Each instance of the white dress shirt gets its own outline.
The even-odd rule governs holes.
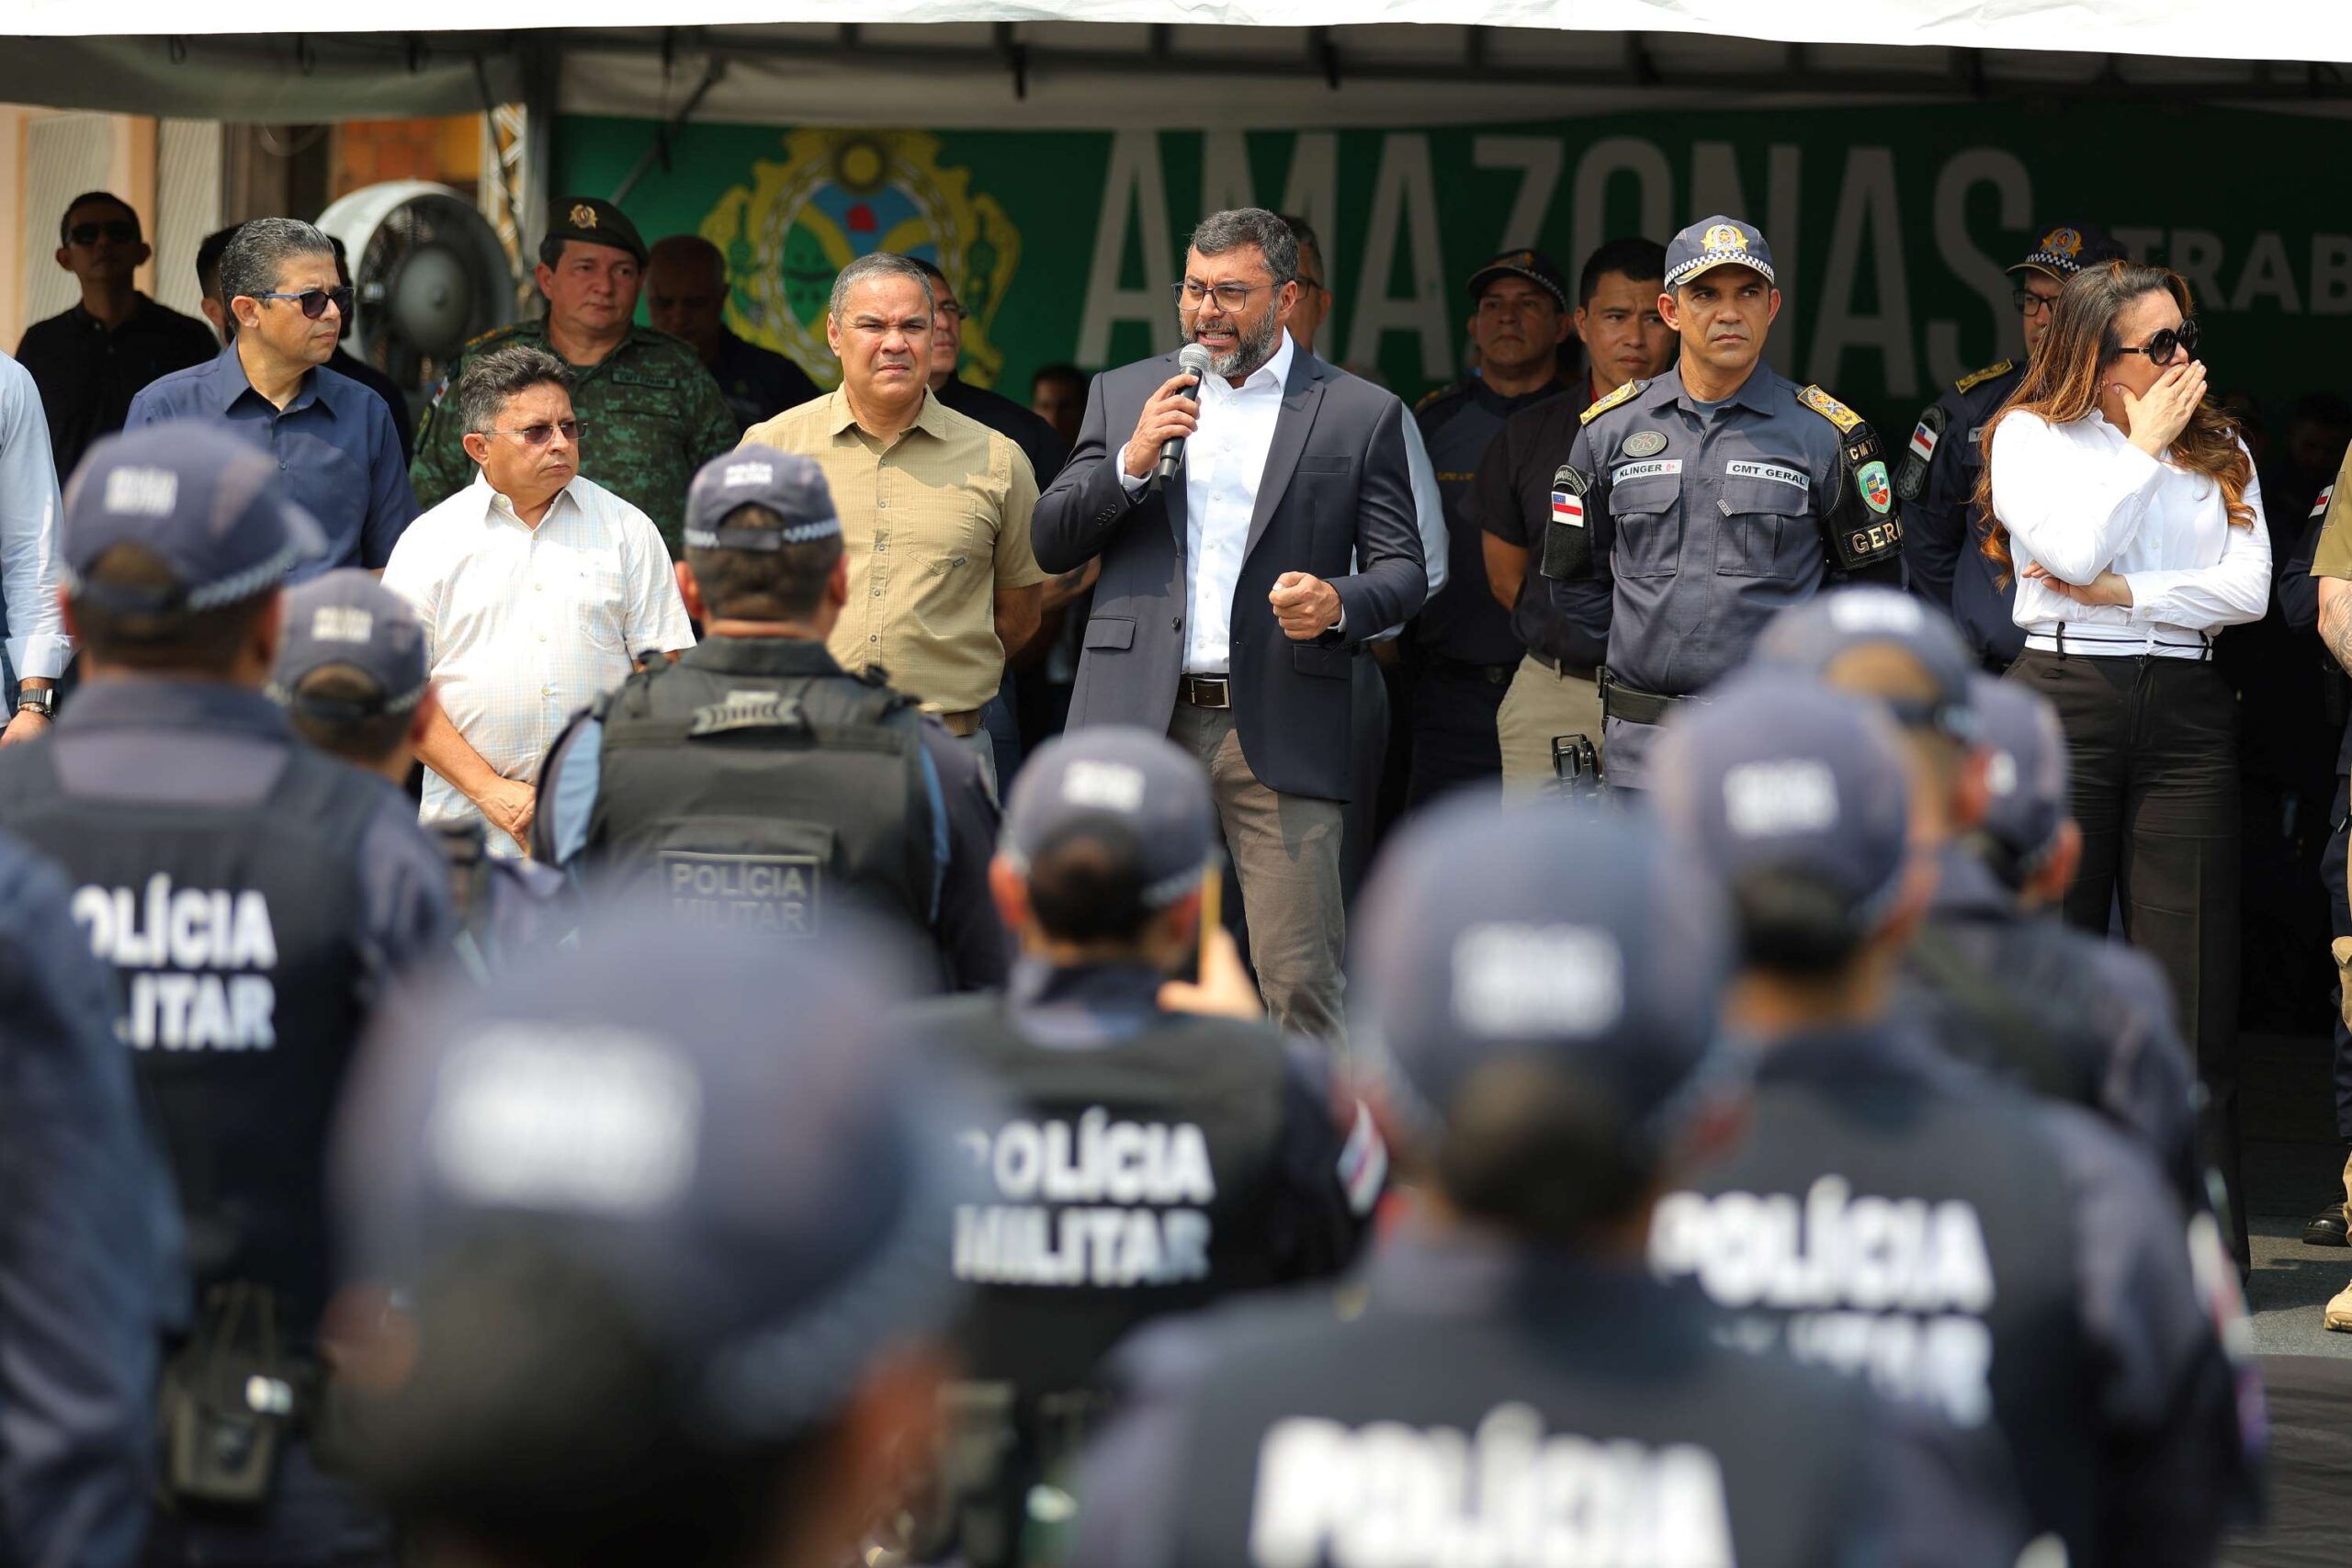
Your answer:
[[[2099,412],[2063,425],[2020,411],[2001,421],[1991,440],[1992,509],[2008,531],[2018,583],[2013,619],[2035,639],[2052,639],[2064,626],[2065,651],[2200,658],[2214,628],[2259,620],[2268,608],[2272,551],[2257,482],[2249,476],[2245,500],[2255,511],[2252,527],[2231,526],[2218,481],[2145,455]],[[2131,606],[2080,604],[2022,573],[2037,562],[2060,581],[2084,586],[2109,569],[2123,577],[2132,592]]]
[[[586,478],[575,477],[533,527],[478,472],[474,483],[419,516],[402,535],[383,574],[384,584],[413,605],[424,626],[429,667],[443,708],[457,730],[493,770],[506,778],[531,781],[569,717],[628,675],[636,657],[692,647],[692,630],[659,532],[643,512]],[[460,791],[428,768],[420,816],[426,822],[479,817],[479,810]],[[519,852],[503,831],[487,835],[494,853]]]
[[[1295,355],[1295,344],[1284,330],[1272,357],[1235,389],[1223,376],[1210,375],[1203,379],[1199,425],[1187,440],[1183,461],[1188,518],[1188,596],[1186,673],[1221,675],[1229,671],[1233,598],[1247,549],[1250,525],[1281,409],[1285,381]]]
[[[60,486],[39,390],[29,373],[14,358],[0,352],[0,601],[6,604],[6,655],[16,678],[62,676],[73,650],[57,601],[55,544],[60,511]]]

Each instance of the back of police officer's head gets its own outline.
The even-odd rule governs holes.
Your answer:
[[[423,629],[410,606],[365,570],[344,569],[323,574],[286,592],[284,631],[269,688],[297,733],[312,745],[347,762],[404,785],[419,742],[436,707],[429,682]]]
[[[1943,843],[1973,829],[1985,815],[1987,757],[1976,740],[1978,723],[1972,694],[1979,670],[1951,620],[1907,593],[1873,585],[1833,590],[1780,614],[1759,637],[1754,658],[1758,665],[1801,671],[1830,688],[1876,701],[1896,723],[1907,759],[1926,786],[1918,806],[1917,833],[1931,842]]]
[[[1546,1245],[1630,1253],[1641,1247],[1650,1201],[1718,1105],[1712,1047],[1731,953],[1720,891],[1643,816],[1459,802],[1425,812],[1390,844],[1365,891],[1352,952],[1350,1023],[1365,1100],[1384,1108],[1399,1158],[1437,1197],[1437,1213]]]
[[[1169,974],[1182,965],[1197,942],[1203,881],[1216,865],[1216,825],[1206,781],[1196,761],[1166,739],[1141,728],[1096,727],[1054,739],[1030,756],[1014,783],[989,879],[999,911],[1028,953],[1060,965],[1129,961]]]
[[[159,675],[260,688],[269,677],[281,631],[280,589],[288,572],[323,548],[318,526],[284,491],[276,464],[222,425],[189,420],[107,437],[92,448],[67,490],[60,543],[63,604],[68,628],[83,647],[85,678],[100,681],[124,675]]]
[[[1967,844],[2027,910],[2049,908],[2062,899],[2080,863],[2083,834],[2072,814],[2068,747],[2056,710],[2047,700],[2025,686],[1979,674],[1973,684],[1982,748],[1986,757],[1987,812]]]
[[[338,1194],[356,1280],[343,1302],[357,1469],[428,1562],[507,1568],[723,1568],[848,1561],[862,1535],[894,1506],[935,1418],[941,1366],[933,1350],[961,1306],[949,1273],[954,1206],[975,1195],[956,1135],[976,1112],[934,1065],[920,1071],[877,1023],[890,982],[870,983],[866,951],[836,942],[781,949],[734,931],[688,929],[611,912],[571,951],[535,954],[486,989],[458,983],[404,1000],[373,1039],[351,1082],[337,1144]]]
[[[822,472],[810,457],[754,446],[715,458],[698,472],[689,491],[684,525],[685,558],[677,575],[687,610],[698,620],[793,626],[820,639],[830,631],[846,597],[842,531]]]
[[[1922,784],[1905,763],[1893,722],[1873,705],[1781,670],[1760,670],[1724,684],[1704,704],[1677,714],[1657,750],[1655,803],[1669,829],[1728,890],[1742,964],[1733,999],[1735,1021],[1788,1025],[1873,1016],[1897,957],[1917,928],[1933,886],[1932,866],[1914,835]]]

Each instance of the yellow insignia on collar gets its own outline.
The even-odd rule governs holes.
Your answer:
[[[1635,395],[1649,384],[1647,380],[1634,380],[1626,382],[1591,405],[1579,415],[1580,423],[1589,423],[1596,417]]]
[[[573,204],[569,216],[573,228],[594,230],[597,225],[597,216],[593,207],[586,202]]]
[[[1984,383],[2007,373],[2014,368],[2014,361],[2004,359],[1996,364],[1984,367],[1961,378],[1954,383],[1956,390],[1964,393]]]
[[[1799,393],[1800,401],[1832,423],[1841,433],[1849,432],[1863,423],[1861,417],[1816,385],[1807,385]]]

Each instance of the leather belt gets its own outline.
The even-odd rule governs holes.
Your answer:
[[[1528,657],[1560,677],[1597,682],[1601,672],[1600,668],[1576,665],[1540,651],[1530,650]]]
[[[1180,677],[1179,695],[1183,702],[1198,707],[1221,710],[1232,708],[1229,676],[1184,674]]]
[[[1690,699],[1678,696],[1645,692],[1621,684],[1604,666],[1599,672],[1599,688],[1603,717],[1652,726],[1662,724],[1674,707]]]
[[[939,712],[933,716],[957,738],[969,738],[980,730],[984,708],[950,712]]]

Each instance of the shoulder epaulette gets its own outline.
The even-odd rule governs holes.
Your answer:
[[[1864,422],[1860,416],[1816,385],[1808,385],[1799,391],[1799,400],[1805,406],[1827,420],[1842,433],[1850,432]]]
[[[1965,393],[1985,382],[2006,374],[2016,367],[2012,360],[2005,359],[1960,378],[1954,384],[1956,391]]]
[[[465,342],[458,352],[459,355],[467,355],[482,344],[519,331],[524,323],[510,323],[506,325],[492,328]]]
[[[1423,396],[1413,405],[1412,411],[1416,415],[1428,409],[1445,398],[1458,393],[1463,389],[1460,382],[1450,382],[1433,389]]]
[[[1579,416],[1580,423],[1589,423],[1596,417],[1636,395],[1650,384],[1645,378],[1626,382],[1586,409]]]

